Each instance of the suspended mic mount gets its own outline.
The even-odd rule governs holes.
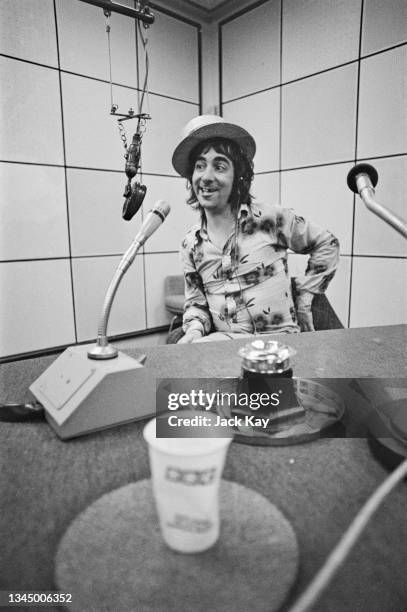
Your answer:
[[[365,163],[361,163],[354,166],[349,172],[347,176],[347,182],[348,186],[353,192],[358,194],[368,209],[374,213],[391,226],[407,239],[407,222],[393,212],[377,202],[375,199],[375,188],[378,182],[378,174],[375,168],[369,164]]]
[[[153,23],[155,18],[147,6],[141,7],[141,3],[137,1],[135,8],[117,3],[110,0],[80,0],[83,2],[102,8],[106,12],[114,12],[142,21],[147,27]]]
[[[131,184],[132,179],[136,176],[140,163],[142,138],[143,134],[142,129],[147,121],[152,117],[146,113],[135,114],[133,109],[130,108],[127,115],[117,113],[118,106],[113,104],[111,110],[110,114],[119,117],[118,122],[119,129],[126,152],[124,156],[126,160],[125,167],[125,171],[128,181],[125,187],[123,195],[125,197],[125,201],[123,205],[122,216],[124,220],[128,221],[132,219],[142,205],[147,189],[145,186],[138,182]],[[134,118],[138,119],[137,131],[133,134],[132,142],[128,148],[127,141],[122,122],[129,120]]]

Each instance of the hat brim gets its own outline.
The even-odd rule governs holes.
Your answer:
[[[189,161],[190,155],[194,148],[200,143],[213,138],[224,138],[235,142],[241,147],[249,161],[252,161],[256,151],[256,145],[252,136],[243,128],[234,124],[223,122],[219,122],[204,126],[199,128],[182,140],[176,148],[172,158],[172,163],[175,170],[183,177],[188,178]]]

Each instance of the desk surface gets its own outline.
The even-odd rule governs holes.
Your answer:
[[[0,539],[1,553],[0,590],[53,590],[54,556],[60,539],[77,514],[106,492],[149,476],[147,449],[141,435],[143,423],[133,423],[65,442],[60,441],[45,422],[0,423]],[[326,438],[302,445],[283,447],[260,447],[232,443],[225,467],[224,477],[260,492],[277,506],[291,522],[298,536],[301,558],[298,581],[288,601],[292,603],[314,575],[364,502],[388,474],[372,456],[365,439],[342,439]],[[379,509],[350,556],[316,606],[315,611],[333,611],[404,612],[407,607],[407,527],[406,523],[407,485],[403,482]],[[382,327],[318,332],[279,337],[295,348],[294,371],[299,377],[405,377],[407,326]],[[236,352],[244,340],[191,345],[173,345],[125,351],[136,357],[142,353],[147,355],[146,365],[161,377],[209,377],[238,375],[241,361]],[[26,399],[28,386],[56,357],[44,357],[0,365],[0,397],[2,401]]]

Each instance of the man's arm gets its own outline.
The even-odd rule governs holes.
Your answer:
[[[297,253],[310,255],[305,274],[295,278],[297,293],[297,317],[302,331],[310,331],[314,329],[312,320],[311,307],[314,294],[325,292],[336,271],[339,260],[339,241],[332,233],[306,220],[289,209],[281,209],[280,217],[278,240]]]

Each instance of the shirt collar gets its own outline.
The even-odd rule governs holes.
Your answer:
[[[201,224],[196,227],[195,233],[196,239],[199,240],[199,239],[207,241],[209,239],[207,231],[207,223],[205,215],[202,216]],[[247,218],[251,213],[249,205],[243,202],[240,206],[238,214],[238,221]]]

